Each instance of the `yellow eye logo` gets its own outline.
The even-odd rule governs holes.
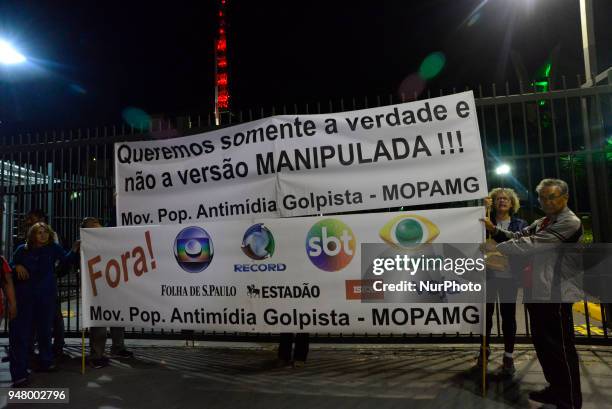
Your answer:
[[[436,239],[440,232],[437,226],[427,219],[422,216],[407,214],[395,217],[384,225],[379,232],[379,237],[387,243],[399,248],[410,249],[416,248],[425,243],[430,243]]]

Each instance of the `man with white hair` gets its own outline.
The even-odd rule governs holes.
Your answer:
[[[483,220],[487,229],[498,243],[497,250],[509,257],[532,257],[532,265],[533,279],[527,307],[531,321],[531,332],[532,340],[546,379],[550,386],[540,391],[534,391],[529,394],[530,399],[540,402],[554,404],[563,409],[580,409],[582,405],[582,397],[580,383],[579,361],[574,341],[574,333],[572,313],[572,303],[581,299],[581,264],[563,245],[569,243],[579,243],[584,230],[581,221],[567,206],[569,196],[567,183],[559,179],[543,179],[536,188],[540,204],[545,216],[539,219],[523,230],[515,233],[498,228],[488,219]]]

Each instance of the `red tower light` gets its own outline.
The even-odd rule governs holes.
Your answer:
[[[217,78],[217,85],[222,86],[226,86],[228,83],[228,78],[227,73],[218,73]]]
[[[218,23],[217,36],[214,41],[215,57],[215,119],[217,125],[221,124],[222,114],[229,114],[229,104],[230,96],[228,84],[229,84],[226,33],[226,23],[225,18],[226,14],[227,0],[220,0],[218,4],[219,6],[217,19]]]
[[[217,40],[217,47],[216,45],[217,51],[225,51],[227,46],[225,38],[219,38],[221,39]]]

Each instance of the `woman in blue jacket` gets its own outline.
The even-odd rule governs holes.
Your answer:
[[[28,231],[26,243],[18,246],[13,256],[12,265],[15,277],[14,282],[18,314],[16,318],[10,322],[9,328],[10,358],[10,372],[15,387],[22,387],[28,385],[28,372],[29,350],[33,326],[36,330],[41,371],[55,371],[51,342],[51,330],[55,312],[57,292],[55,272],[56,263],[68,263],[77,261],[76,253],[79,247],[79,241],[75,242],[71,251],[67,252],[59,245],[54,242],[54,232],[47,224],[40,222],[33,225]]]
[[[490,354],[489,344],[493,323],[493,316],[495,303],[499,296],[499,305],[504,343],[504,352],[502,370],[503,375],[511,376],[515,371],[513,354],[517,328],[516,319],[516,301],[520,277],[516,277],[516,272],[520,270],[519,266],[509,264],[501,265],[494,265],[487,263],[487,282],[486,293],[487,297],[486,314],[486,329],[487,359]],[[514,190],[507,188],[495,188],[490,192],[489,196],[485,201],[488,208],[492,205],[491,218],[492,223],[501,228],[514,232],[520,231],[529,226],[526,221],[517,217],[516,214],[520,207],[520,202]],[[478,367],[483,364],[482,352],[478,359]]]

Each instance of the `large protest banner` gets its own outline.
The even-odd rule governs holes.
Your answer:
[[[205,224],[141,226],[81,230],[81,261],[84,326],[115,326],[204,330],[213,331],[344,333],[480,333],[480,304],[455,303],[450,297],[446,303],[420,303],[418,297],[425,296],[431,302],[431,294],[414,294],[414,302],[384,301],[384,294],[362,292],[361,245],[365,243],[387,243],[395,247],[406,240],[406,231],[410,234],[410,243],[481,243],[484,239],[480,218],[484,215],[484,208],[472,207],[409,212],[381,213],[283,219],[264,219],[209,222]]]
[[[276,116],[192,136],[163,140],[117,143],[115,150],[118,225],[195,223],[218,219],[244,219],[310,215],[478,199],[486,196],[487,190],[483,156],[473,95],[471,91],[442,97],[364,110],[329,114]]]

